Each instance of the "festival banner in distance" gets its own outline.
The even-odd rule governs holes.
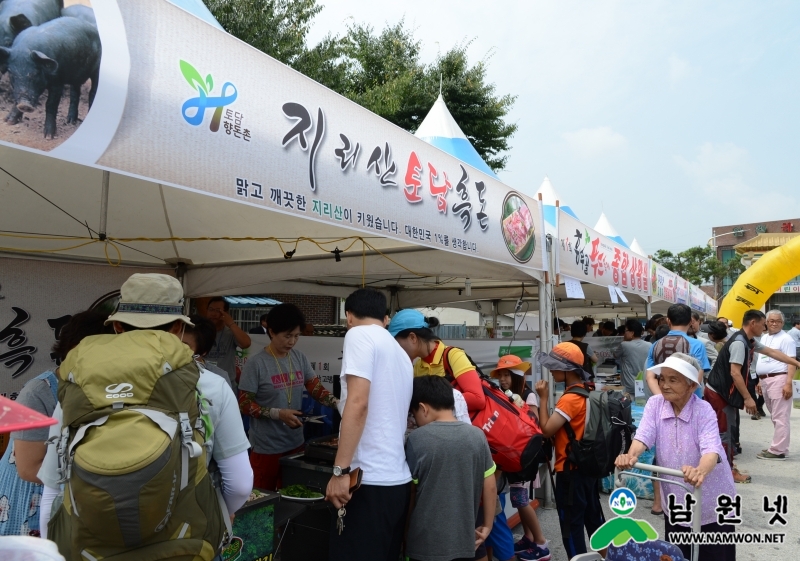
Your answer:
[[[676,296],[675,292],[676,284],[676,274],[652,260],[650,264],[651,274],[651,295],[655,298],[669,302],[676,303]]]
[[[543,220],[539,202],[466,164],[206,22],[164,0],[106,1],[83,10],[97,25],[64,16],[46,24],[52,35],[81,41],[80,53],[66,43],[58,61],[59,71],[66,61],[86,66],[64,78],[71,88],[81,87],[78,111],[58,114],[50,97],[17,103],[46,124],[30,134],[15,129],[0,137],[2,144],[109,171],[354,231],[358,236],[387,238],[538,271],[546,270]],[[288,237],[303,235],[315,226],[299,223],[295,232],[285,232]],[[11,66],[11,82],[20,81],[24,69]],[[22,48],[47,51],[27,42]],[[14,109],[14,119],[21,119],[21,112]]]
[[[621,245],[600,234],[559,209],[558,214],[558,254],[559,272],[580,281],[602,286],[612,286],[630,294],[636,294],[646,299],[650,294],[649,261]]]
[[[706,295],[705,298],[706,310],[706,314],[713,317],[716,317],[718,310],[718,306],[716,301],[713,297]]]
[[[684,304],[689,305],[689,283],[684,279],[676,275],[675,303]]]
[[[706,295],[699,287],[689,283],[689,305],[692,310],[702,313],[706,313]]]

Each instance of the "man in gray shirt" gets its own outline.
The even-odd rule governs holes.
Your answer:
[[[217,331],[215,340],[211,350],[206,357],[206,362],[216,366],[228,373],[233,392],[238,398],[238,389],[236,365],[236,347],[247,350],[251,345],[251,338],[235,322],[229,313],[230,304],[221,297],[212,297],[208,303],[206,317],[213,322]]]
[[[411,432],[406,442],[406,459],[415,484],[408,530],[406,554],[414,561],[437,561],[479,557],[475,554],[477,543],[480,551],[492,528],[496,498],[495,467],[485,436],[481,430],[468,424],[457,421],[453,414],[454,400],[451,385],[441,376],[423,376],[415,378],[411,406],[411,411],[419,428]],[[475,524],[481,499],[484,505],[483,518],[476,529]]]
[[[625,325],[625,332],[624,339],[619,350],[614,353],[615,358],[620,361],[622,383],[625,391],[633,401],[635,397],[635,382],[639,374],[643,372],[648,356],[651,345],[651,343],[642,340],[643,327],[637,320],[628,320]],[[644,383],[646,393],[649,389]]]
[[[796,358],[800,361],[800,319],[793,320],[793,327],[788,331],[788,335],[794,340],[796,349]]]

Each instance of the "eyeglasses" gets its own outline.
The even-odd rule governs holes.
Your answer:
[[[781,320],[767,320],[767,323],[781,324],[785,323]]]

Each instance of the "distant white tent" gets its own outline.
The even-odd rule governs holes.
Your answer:
[[[641,246],[637,240],[638,239],[634,238],[630,245],[630,249],[638,254],[642,256],[647,257],[648,254],[646,252]]]
[[[496,175],[481,157],[453,118],[440,94],[415,134],[417,138],[423,140],[469,165],[496,178]]]
[[[609,238],[627,248],[631,248],[617,232],[603,212],[600,216],[594,228],[597,232]]]
[[[548,177],[546,175],[536,194],[537,199],[541,194],[543,212],[544,214],[545,226],[548,232],[557,236],[556,227],[556,202],[558,201],[561,209],[578,220],[577,216],[574,212],[565,202],[556,191]]]
[[[169,0],[170,2],[219,29],[223,29],[202,0]]]

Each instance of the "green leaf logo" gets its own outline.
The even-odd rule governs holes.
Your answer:
[[[207,77],[205,81],[198,71],[189,63],[183,60],[180,60],[180,68],[183,75],[188,84],[192,87],[193,90],[202,90],[207,96],[214,85],[210,73]]]
[[[592,536],[590,540],[590,545],[593,550],[598,551],[607,547],[611,544],[620,547],[632,540],[638,543],[643,543],[659,539],[655,529],[646,521],[633,519],[625,517],[619,517],[608,521],[599,528]]]

